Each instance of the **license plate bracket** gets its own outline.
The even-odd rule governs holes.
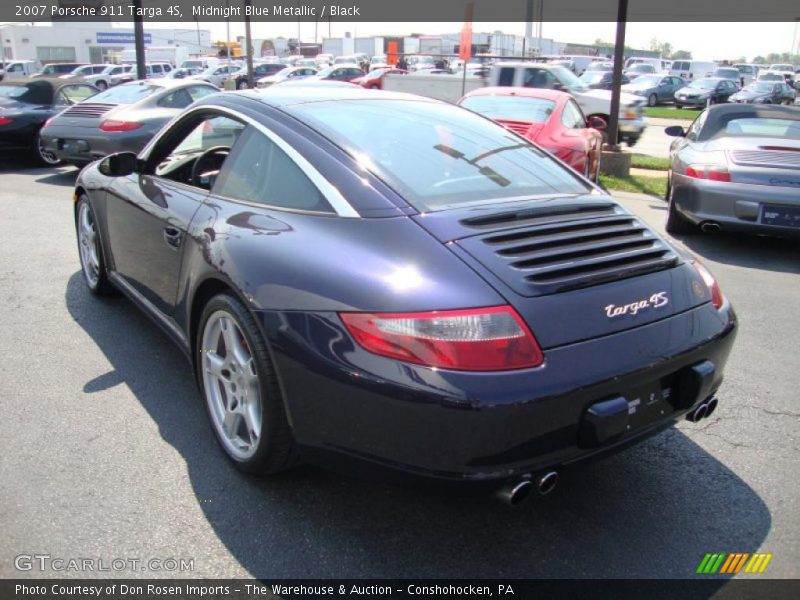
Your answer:
[[[796,228],[800,228],[800,206],[763,205],[761,212],[761,224]]]

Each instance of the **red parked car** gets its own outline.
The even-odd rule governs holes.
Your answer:
[[[407,74],[407,71],[399,68],[385,67],[387,68],[378,68],[371,71],[365,75],[351,82],[357,83],[363,87],[369,89],[382,89],[383,81],[384,76],[388,74]]]
[[[603,138],[601,132],[589,126],[583,113],[573,97],[567,93],[548,89],[504,87],[488,87],[474,90],[459,100],[460,105],[495,121],[547,150],[577,171],[593,181],[597,182]]]

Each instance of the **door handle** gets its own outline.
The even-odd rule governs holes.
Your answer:
[[[164,228],[163,233],[164,239],[168,245],[177,248],[181,246],[182,240],[182,235],[180,230],[174,227],[169,226]]]

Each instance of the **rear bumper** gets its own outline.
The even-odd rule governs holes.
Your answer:
[[[145,146],[152,136],[150,131],[118,132],[106,133],[96,129],[87,128],[83,131],[77,128],[68,129],[56,127],[49,127],[41,133],[46,148],[53,152],[59,159],[69,162],[85,164],[114,153],[127,151],[138,153]]]
[[[688,220],[696,224],[711,221],[718,223],[723,230],[800,237],[800,224],[796,227],[780,226],[763,222],[764,206],[800,208],[800,186],[796,189],[774,186],[719,182],[698,180],[673,173],[672,179],[673,201],[677,210]]]
[[[547,350],[545,364],[540,368],[498,373],[469,373],[431,369],[374,356],[353,344],[334,313],[260,313],[260,320],[273,349],[288,414],[296,442],[315,453],[336,453],[411,474],[456,481],[486,481],[574,464],[625,447],[668,427],[718,388],[736,330],[735,315],[727,302],[719,312],[709,303],[667,319],[609,336]],[[601,443],[587,443],[581,432],[589,408],[600,401],[623,397],[631,406],[630,428]],[[686,369],[707,360],[716,368],[702,392],[678,383]],[[669,397],[655,397],[643,392],[661,382]]]
[[[708,98],[681,98],[675,97],[675,103],[686,106],[700,107],[704,107],[708,105]]]

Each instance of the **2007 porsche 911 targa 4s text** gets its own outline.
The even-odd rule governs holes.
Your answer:
[[[75,215],[84,281],[95,294],[118,289],[150,315],[191,358],[214,432],[228,457],[242,470],[267,473],[287,468],[305,456],[349,457],[415,474],[452,480],[513,482],[513,501],[535,481],[546,492],[560,468],[645,438],[684,417],[696,420],[712,412],[735,331],[735,314],[709,271],[660,237],[593,184],[515,133],[460,107],[412,96],[322,85],[212,95],[198,101],[163,129],[139,155],[115,154],[85,168],[77,180]]]

